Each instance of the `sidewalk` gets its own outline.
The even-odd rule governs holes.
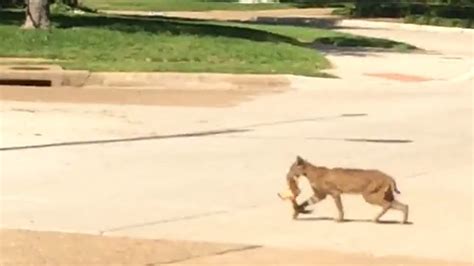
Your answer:
[[[147,240],[89,235],[51,232],[39,232],[16,230],[0,230],[0,265],[122,265],[145,265],[149,266],[170,264],[177,265],[330,265],[392,265],[396,264],[411,265],[469,265],[461,263],[403,257],[375,257],[363,254],[346,254],[337,252],[317,250],[301,250],[279,249],[257,246],[182,241],[160,240]]]

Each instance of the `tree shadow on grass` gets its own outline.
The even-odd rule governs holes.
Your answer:
[[[7,10],[9,9],[4,10],[0,9],[0,25],[6,26],[10,26],[14,25],[19,26],[23,23],[25,18],[25,14],[23,11],[17,10]]]
[[[293,26],[314,28],[331,29],[356,29],[373,30],[377,30],[377,28],[371,27],[367,27],[359,26],[355,27],[349,26],[344,26],[340,25],[341,20],[346,19],[343,17],[336,17],[338,16],[330,17],[323,17],[325,16],[317,17],[291,17],[287,16],[283,17],[260,16],[248,21],[242,21],[236,20],[232,22],[237,22],[251,24],[256,24],[279,25]]]
[[[208,21],[160,17],[147,17],[116,15],[76,15],[52,14],[51,19],[56,28],[60,28],[64,29],[71,28],[99,28],[130,33],[145,32],[155,34],[189,35],[219,37],[226,37],[244,39],[261,42],[288,43],[294,45],[302,46],[307,45],[292,38],[260,30],[234,26],[220,25],[213,24]],[[5,10],[0,12],[0,25],[21,25],[24,19],[24,12],[15,10]]]
[[[339,47],[372,47],[388,49],[392,48],[397,45],[405,45],[408,49],[412,49],[417,48],[408,44],[403,43],[385,39],[375,38],[356,37],[340,36],[334,36],[330,37],[325,37],[317,39],[316,42],[317,44],[326,45],[331,45]]]
[[[181,18],[175,18],[156,16],[145,17],[141,16],[117,15],[97,15],[93,14],[79,15],[52,14],[52,20],[56,28],[66,29],[71,28],[97,28],[130,33],[144,32],[154,34],[191,35],[200,36],[225,37],[243,39],[260,42],[284,43],[304,47],[318,48],[323,47],[326,53],[332,53],[341,54],[348,53],[363,56],[367,56],[367,48],[388,49],[399,47],[406,50],[416,49],[416,47],[394,41],[376,38],[369,38],[349,35],[345,36],[334,36],[317,38],[311,43],[298,41],[297,39],[263,30],[242,27],[229,25],[218,25],[215,21]],[[4,10],[0,12],[0,25],[15,25],[20,26],[24,19],[24,12],[20,10]],[[312,27],[319,28],[328,28],[335,27],[337,20],[332,18],[327,19],[312,19],[312,23],[321,24],[320,26],[312,25]],[[262,24],[259,22],[246,22],[249,23],[257,23]],[[349,49],[347,52],[345,48]]]
[[[314,45],[322,45],[339,49],[347,47],[353,52],[355,48],[363,48],[391,49],[401,47],[405,50],[409,50],[416,49],[416,47],[399,42],[385,39],[349,35],[343,36],[334,36],[317,38],[312,42],[302,42],[294,38],[263,30],[227,25],[217,25],[215,21],[184,18],[175,18],[155,16],[151,17],[135,16],[103,16],[99,17],[85,16],[76,17],[76,20],[71,20],[68,16],[58,18],[61,27],[67,28],[72,27],[97,27],[106,28],[128,32],[133,32],[144,31],[154,33],[166,33],[178,35],[183,34],[188,34],[202,36],[225,37],[245,39],[263,42],[286,43],[299,46],[308,47],[314,47]],[[337,28],[337,19],[328,18],[330,19],[320,18],[311,20],[316,24],[311,26],[316,29],[325,28]],[[362,53],[367,51],[362,49]],[[263,24],[256,22],[252,22],[258,24]]]

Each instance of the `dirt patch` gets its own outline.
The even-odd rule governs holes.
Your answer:
[[[0,87],[0,100],[6,100],[28,102],[49,102],[97,104],[143,105],[179,106],[202,107],[226,107],[236,105],[242,102],[251,100],[252,98],[265,93],[277,93],[275,92],[267,92],[256,90],[245,90],[240,91],[234,90],[223,91],[215,90],[164,90],[142,89],[92,88],[88,89],[76,88],[30,87],[22,87],[11,86],[7,87]]]
[[[365,75],[370,76],[382,78],[391,80],[395,80],[403,82],[422,82],[426,81],[433,80],[432,78],[428,78],[420,76],[395,73],[365,73]]]
[[[0,230],[0,265],[92,265],[96,266],[103,265],[158,265],[175,261],[183,261],[190,258],[215,254],[244,247],[237,245],[222,245],[205,243],[131,239],[130,238],[106,237],[91,235],[58,233],[54,232],[38,232],[18,230]]]
[[[180,241],[135,239],[120,237],[108,237],[93,235],[75,234],[51,232],[39,232],[19,230],[10,230],[2,229],[0,233],[0,265],[128,265],[149,265],[147,266],[168,264],[179,265],[262,265],[385,265],[471,265],[467,263],[463,263],[401,257],[375,257],[365,254],[348,254],[326,251],[278,249],[256,246]]]

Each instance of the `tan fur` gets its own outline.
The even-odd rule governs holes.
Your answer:
[[[335,221],[343,221],[344,217],[341,195],[345,193],[356,194],[361,194],[367,203],[382,206],[382,211],[373,220],[378,223],[382,215],[386,213],[389,209],[396,209],[402,211],[404,215],[402,223],[406,223],[408,219],[408,206],[399,202],[395,199],[394,192],[399,193],[394,179],[388,175],[378,170],[351,169],[341,168],[329,168],[316,166],[304,160],[298,156],[296,162],[293,163],[287,175],[287,183],[289,188],[293,194],[292,202],[294,211],[293,218],[297,218],[298,214],[303,213],[308,213],[305,207],[325,199],[327,195],[331,196],[334,200],[338,211],[338,216]],[[301,176],[305,176],[311,185],[314,195],[304,203],[299,206],[296,202],[296,197],[300,194],[300,190],[297,184],[297,179]]]

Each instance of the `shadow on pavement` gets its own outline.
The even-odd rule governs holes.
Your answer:
[[[312,221],[334,221],[334,218],[330,217],[302,217],[297,219],[297,221],[303,221],[307,222]],[[389,224],[408,225],[412,225],[413,223],[414,222],[401,223],[400,221],[392,220],[382,220],[377,223],[379,224]],[[369,219],[346,219],[343,221],[339,223],[343,223],[360,222],[363,223],[374,223],[373,220]]]

